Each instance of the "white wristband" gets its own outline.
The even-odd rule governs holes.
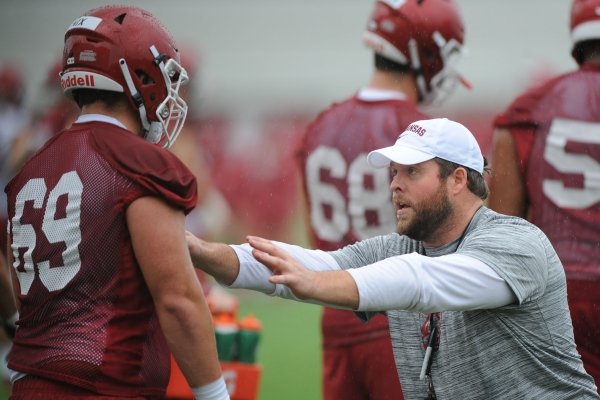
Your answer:
[[[213,382],[206,385],[200,387],[192,388],[193,395],[196,400],[231,400],[227,390],[223,376],[217,380]]]

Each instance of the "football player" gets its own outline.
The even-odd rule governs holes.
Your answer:
[[[4,63],[0,68],[0,187],[4,187],[12,175],[7,161],[11,154],[11,148],[19,133],[26,125],[29,118],[28,112],[24,104],[25,83],[20,69],[18,65],[11,63]],[[4,191],[0,192],[0,223],[2,227],[6,227],[6,199]],[[0,241],[3,247],[6,242],[6,233],[5,229],[0,229]]]
[[[167,148],[174,142],[185,121],[187,106],[177,93],[188,78],[172,37],[153,15],[134,6],[105,6],[88,11],[69,26],[65,34],[61,81],[62,89],[76,101],[82,112],[71,127],[52,137],[24,166],[7,185],[10,253],[19,309],[19,319],[8,366],[14,373],[12,399],[151,398],[163,398],[169,377],[169,349],[173,353],[197,399],[229,399],[218,361],[211,317],[186,247],[184,217],[196,205],[196,178]]]
[[[489,206],[500,212],[527,218],[542,229],[551,240],[566,270],[568,296],[576,343],[586,370],[595,378],[596,386],[600,384],[600,277],[600,18],[600,0],[576,0],[572,2],[570,25],[572,41],[572,55],[579,66],[576,70],[557,76],[517,97],[507,109],[496,117],[493,157],[494,165],[490,186],[491,191]]]
[[[430,0],[426,1],[409,0],[401,2],[381,0],[376,2],[364,34],[364,44],[374,52],[374,71],[368,83],[351,97],[326,109],[310,124],[301,141],[298,156],[306,200],[310,214],[310,233],[313,248],[333,250],[373,236],[391,233],[395,231],[395,212],[389,191],[390,179],[388,170],[371,168],[367,163],[367,152],[394,142],[398,135],[413,121],[428,118],[416,107],[442,101],[460,79],[453,66],[460,55],[464,36],[462,20],[455,1]],[[395,366],[386,316],[381,314],[365,325],[350,311],[325,307],[321,321],[323,356],[323,395],[326,400],[364,400],[403,399]]]
[[[79,114],[79,109],[73,99],[63,93],[59,74],[62,70],[62,56],[51,64],[46,73],[46,78],[41,86],[41,93],[36,98],[32,107],[30,119],[13,141],[10,149],[10,153],[6,159],[5,164],[11,176],[20,169],[24,162],[51,137],[71,125]]]

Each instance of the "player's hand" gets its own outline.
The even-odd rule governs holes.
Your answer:
[[[278,247],[269,240],[254,236],[248,236],[247,241],[253,248],[253,256],[260,262],[269,268],[274,274],[269,279],[270,283],[286,285],[291,289],[295,296],[301,299],[312,298],[315,280],[317,279],[317,273],[307,269],[299,263],[286,251]]]
[[[190,256],[194,267],[203,271],[212,276],[223,285],[231,285],[237,277],[239,272],[239,261],[235,252],[231,247],[226,244],[217,242],[208,242],[194,235],[194,234],[186,230],[186,240]]]

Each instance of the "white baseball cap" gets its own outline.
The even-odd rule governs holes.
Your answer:
[[[483,174],[484,160],[479,146],[474,136],[466,127],[461,124],[446,118],[413,121],[398,138],[394,145],[369,152],[367,159],[370,165],[376,168],[380,168],[389,166],[390,161],[404,165],[412,165],[427,161],[437,157],[472,169]]]

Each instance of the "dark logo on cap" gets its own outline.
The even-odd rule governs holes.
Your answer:
[[[418,134],[419,136],[423,136],[426,132],[426,129],[416,124],[410,124],[406,129],[406,131],[409,131]]]

